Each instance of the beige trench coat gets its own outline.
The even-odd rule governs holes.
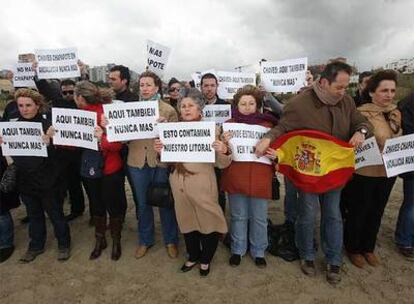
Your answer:
[[[187,174],[185,175],[179,174],[175,170],[170,176],[170,182],[175,202],[175,208],[178,225],[182,233],[188,233],[194,231],[199,231],[200,233],[207,234],[214,232],[227,233],[227,224],[223,213],[218,203],[218,192],[214,166],[224,168],[230,165],[231,157],[229,156],[216,153],[216,163],[183,163],[184,167],[195,174],[191,175]]]

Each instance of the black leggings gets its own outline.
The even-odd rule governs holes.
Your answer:
[[[113,174],[94,179],[88,178],[84,178],[85,187],[89,200],[90,207],[93,216],[105,217],[107,212],[109,213],[110,217],[121,218],[124,214],[126,201],[124,187],[124,174],[122,170]]]
[[[215,232],[208,234],[203,234],[197,231],[192,232],[183,234],[186,246],[187,253],[189,254],[189,261],[194,262],[198,261],[202,264],[210,264],[213,257],[217,248],[219,240],[219,233]]]

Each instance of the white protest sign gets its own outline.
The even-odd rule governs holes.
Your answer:
[[[32,63],[18,63],[14,66],[13,73],[13,86],[16,87],[28,87],[35,88],[36,86],[34,80],[35,73],[32,69]]]
[[[43,133],[42,124],[39,122],[0,122],[0,133],[4,142],[1,146],[3,155],[14,156],[34,156],[47,157],[47,147],[42,138]]]
[[[264,157],[257,158],[255,154],[255,147],[256,145],[270,129],[259,125],[253,125],[241,123],[223,123],[223,132],[231,132],[232,137],[229,143],[232,151],[232,156],[234,161],[247,162],[257,162],[271,165],[271,161],[269,158],[262,156]]]
[[[407,135],[386,140],[385,145],[383,151],[383,159],[387,175],[387,177],[391,177],[406,172],[414,171],[414,134]]]
[[[192,74],[191,73],[191,77],[194,82],[195,86],[198,90],[201,90],[201,78],[202,76],[200,72],[196,72]]]
[[[228,72],[224,71],[218,71],[217,74],[219,84],[217,93],[220,98],[225,99],[232,99],[237,90],[248,84],[252,85],[256,85],[256,77],[255,73]]]
[[[368,166],[377,165],[382,165],[383,163],[382,156],[377,143],[375,137],[372,137],[365,140],[361,146],[355,150],[355,169],[357,169]]]
[[[170,48],[157,43],[150,40],[147,40],[147,65],[149,70],[152,71],[158,75],[158,76],[162,77],[166,69],[166,65],[167,65],[171,49]]]
[[[306,85],[307,58],[300,58],[294,59],[274,62],[262,62],[261,65],[260,77],[262,86],[264,86],[265,90],[269,92],[285,93],[290,92],[295,92],[299,91],[302,87]]]
[[[78,61],[77,51],[76,48],[64,48],[62,49],[51,49],[35,50],[35,54],[38,64],[37,71],[39,79],[43,79],[60,78],[60,79],[67,78],[80,77],[80,71],[77,63]]]
[[[159,105],[158,101],[141,101],[139,102],[132,102],[112,104],[107,104],[103,106],[105,116],[108,120],[109,124],[106,126],[107,138],[109,142],[120,141],[125,141],[137,139],[146,139],[158,137],[158,131],[156,127],[159,116]]]
[[[81,147],[98,151],[98,146],[97,139],[94,135],[97,124],[97,116],[96,112],[73,109],[59,108],[52,108],[52,123],[56,132],[53,138],[53,144],[60,145]]]
[[[203,109],[203,120],[206,121],[213,121],[217,124],[221,124],[230,119],[231,119],[231,105],[218,105],[212,104],[214,105],[206,105]]]
[[[215,140],[215,133],[216,127],[214,122],[184,122],[180,123],[160,123],[158,126],[160,139],[164,146],[161,153],[161,162],[190,162],[213,163],[215,162],[215,151],[212,146],[212,145]]]

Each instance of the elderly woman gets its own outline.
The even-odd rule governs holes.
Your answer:
[[[126,202],[124,188],[123,162],[120,152],[123,144],[115,142],[108,142],[106,135],[100,127],[96,127],[95,135],[98,139],[99,147],[99,151],[87,150],[86,148],[82,153],[81,173],[89,199],[95,227],[95,247],[89,256],[91,260],[97,259],[107,246],[105,235],[107,219],[107,212],[109,215],[109,220],[111,235],[113,241],[111,257],[112,260],[118,260],[121,256],[121,237],[123,210],[126,208],[125,203]],[[100,125],[103,112],[103,103],[111,103],[111,94],[110,90],[100,89],[88,81],[81,81],[76,84],[74,98],[77,106],[81,109],[97,113],[98,125]],[[98,162],[103,162],[101,172],[98,172],[98,168],[94,168],[92,165]]]
[[[200,263],[200,276],[208,276],[210,269],[210,263],[215,253],[219,240],[219,233],[223,234],[227,232],[227,225],[222,211],[218,203],[218,192],[214,168],[215,166],[223,168],[229,165],[231,156],[225,155],[229,153],[227,146],[222,142],[217,140],[213,142],[212,146],[216,152],[216,163],[178,163],[173,166],[173,170],[170,176],[170,182],[175,202],[175,208],[179,227],[184,236],[187,251],[188,255],[188,259],[181,268],[182,273],[189,271],[198,263]],[[179,106],[182,121],[188,122],[193,121],[200,121],[202,117],[202,110],[204,103],[201,94],[191,91],[188,96],[182,99]],[[160,153],[162,149],[163,145],[160,140],[156,140],[154,148]]]
[[[384,210],[395,181],[397,177],[387,178],[384,164],[359,168],[344,190],[342,198],[342,202],[346,211],[344,230],[344,245],[351,261],[356,267],[363,268],[366,262],[372,266],[379,266],[379,259],[374,253],[376,240]],[[368,102],[357,108],[369,121],[374,127],[374,135],[381,152],[386,140],[402,135],[401,124],[401,115],[393,101],[396,92],[397,78],[396,73],[392,71],[379,71],[368,82],[365,95]]]
[[[62,206],[60,202],[59,184],[62,183],[61,176],[61,165],[57,159],[54,147],[49,145],[51,137],[49,130],[51,124],[49,120],[44,118],[43,114],[45,113],[47,108],[42,96],[36,91],[29,89],[20,89],[16,91],[15,96],[19,112],[19,117],[18,121],[41,123],[44,131],[43,140],[48,146],[48,157],[26,156],[13,156],[14,163],[17,167],[17,189],[26,208],[29,219],[29,233],[30,241],[27,252],[21,257],[20,262],[25,263],[29,263],[45,251],[46,234],[45,211],[52,222],[55,235],[58,241],[58,260],[63,261],[69,259],[70,255],[70,234],[69,227],[64,218]]]
[[[221,181],[222,189],[228,193],[229,202],[231,217],[231,226],[230,230],[231,238],[231,250],[232,254],[229,261],[231,266],[239,266],[242,256],[246,253],[249,242],[250,244],[250,253],[255,262],[256,266],[261,268],[266,267],[265,252],[268,245],[267,230],[267,206],[268,200],[272,198],[272,176],[274,172],[272,165],[254,162],[242,162],[232,161],[231,165],[224,170]],[[262,105],[262,93],[255,86],[246,86],[236,92],[234,99],[234,103],[235,107],[232,114],[232,119],[227,122],[233,123],[243,123],[251,125],[258,125],[271,128],[277,123],[277,119],[269,113],[265,114],[260,113],[260,109]],[[227,132],[223,134],[226,141],[231,139],[231,133]]]
[[[139,245],[135,254],[136,259],[144,256],[150,247],[154,245],[154,218],[153,207],[147,204],[147,192],[150,183],[156,179],[157,182],[168,181],[168,168],[158,166],[158,156],[154,148],[154,139],[140,139],[129,142],[129,149],[127,161],[130,176],[135,194],[134,198],[136,207],[136,215],[138,222],[138,231]],[[148,71],[141,74],[139,78],[140,92],[140,100],[145,101],[154,100],[158,100],[159,105],[160,121],[176,122],[178,119],[177,113],[174,108],[161,99],[160,92],[162,85],[161,79],[153,72]],[[175,214],[173,208],[159,208],[163,237],[169,257],[174,258],[178,257],[178,229]]]

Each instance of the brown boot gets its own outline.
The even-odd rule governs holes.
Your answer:
[[[121,248],[121,241],[122,219],[120,218],[112,218],[111,216],[110,220],[110,224],[111,234],[113,241],[111,257],[111,259],[116,261],[120,258],[122,253]]]
[[[360,254],[356,254],[348,253],[348,256],[353,265],[359,268],[364,268],[365,264],[366,264],[364,256]]]
[[[368,253],[364,253],[364,256],[369,265],[376,267],[380,265],[380,262],[377,256],[372,252]]]
[[[102,252],[107,246],[106,237],[105,239],[106,225],[106,217],[99,217],[95,216],[94,219],[95,231],[95,235],[96,241],[94,250],[91,252],[90,256],[90,260],[92,260],[96,259],[100,256]]]

